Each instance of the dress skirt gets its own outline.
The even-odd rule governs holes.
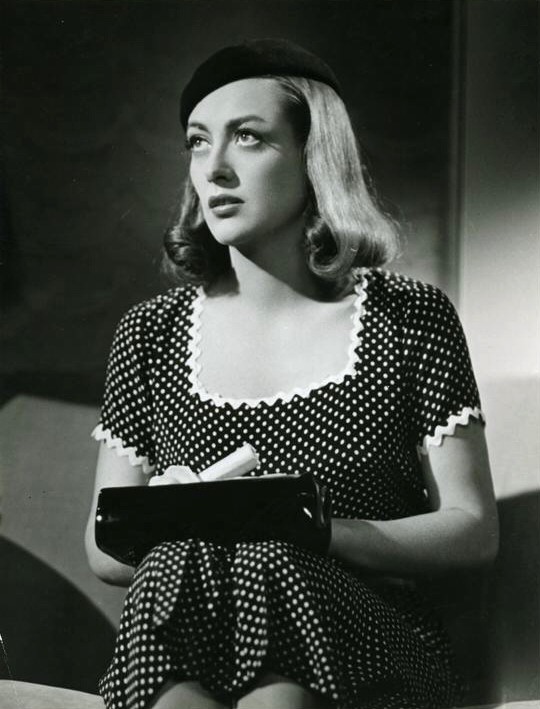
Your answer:
[[[437,620],[426,611],[426,603],[411,588],[378,582],[376,591],[340,563],[289,544],[275,541],[243,543],[227,547],[195,540],[164,543],[150,552],[136,571],[125,605],[113,660],[99,687],[108,709],[147,709],[165,682],[195,680],[226,704],[248,693],[266,671],[282,675],[328,698],[328,706],[350,709],[434,709],[451,705],[459,698],[459,684],[454,675],[447,643]]]

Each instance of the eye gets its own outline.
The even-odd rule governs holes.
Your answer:
[[[242,146],[254,146],[260,144],[261,140],[260,136],[253,131],[246,129],[238,129],[235,135],[237,143]]]
[[[186,149],[192,152],[197,152],[204,148],[208,141],[202,136],[197,134],[195,134],[187,137],[185,144]]]

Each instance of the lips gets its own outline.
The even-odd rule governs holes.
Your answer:
[[[225,206],[239,204],[244,201],[236,196],[223,194],[221,195],[215,195],[210,197],[208,201],[209,208],[212,209]]]

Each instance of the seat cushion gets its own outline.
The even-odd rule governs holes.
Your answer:
[[[0,709],[104,709],[105,706],[100,696],[77,691],[44,685],[8,680],[0,680]]]

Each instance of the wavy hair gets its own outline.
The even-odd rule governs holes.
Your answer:
[[[339,292],[348,288],[355,277],[355,270],[364,266],[381,266],[396,255],[398,244],[397,229],[393,220],[382,212],[367,184],[358,146],[345,105],[335,91],[324,83],[306,78],[273,75],[262,77],[275,80],[283,90],[289,118],[299,140],[303,146],[305,170],[308,186],[308,201],[305,212],[304,241],[307,263],[313,274]],[[209,285],[230,268],[228,247],[222,246],[214,239],[203,218],[197,194],[188,176],[176,216],[164,239],[164,270],[177,281],[199,285]]]

